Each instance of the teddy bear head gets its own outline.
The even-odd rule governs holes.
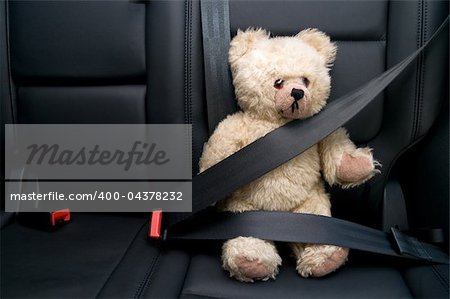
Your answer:
[[[278,120],[301,119],[309,117],[320,111],[325,105],[330,93],[330,81],[329,69],[336,56],[336,47],[327,35],[315,29],[306,29],[294,36],[286,37],[275,37],[271,38],[265,30],[251,28],[244,31],[238,31],[237,35],[231,41],[229,53],[229,60],[238,104],[244,112],[249,113],[259,118],[270,120]]]

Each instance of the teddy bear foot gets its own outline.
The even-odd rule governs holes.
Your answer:
[[[275,247],[272,242],[271,242],[249,237],[248,238],[240,237],[228,241],[224,244],[223,249],[222,260],[224,269],[230,272],[230,277],[235,277],[237,280],[245,282],[253,282],[256,280],[260,280],[265,281],[269,279],[275,279],[275,277],[278,273],[278,266],[281,265],[281,259],[277,252]]]
[[[230,276],[234,277],[239,280],[245,282],[253,282],[256,280],[260,280],[265,281],[269,279],[275,279],[275,275],[277,274],[278,270],[267,264],[259,260],[250,260],[243,256],[237,256],[234,260],[236,267],[233,269],[229,269]]]
[[[346,262],[349,251],[347,248],[343,248],[329,245],[314,245],[306,247],[297,263],[297,270],[299,274],[303,277],[307,277],[311,276],[316,277],[321,277],[326,275],[336,270]]]
[[[341,158],[340,165],[337,171],[337,177],[342,184],[346,184],[350,187],[357,184],[362,183],[370,178],[378,171],[374,168],[380,164],[378,162],[374,161],[369,149],[368,148],[356,149],[353,153],[344,152]]]

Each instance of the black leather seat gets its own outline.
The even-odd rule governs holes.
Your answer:
[[[197,162],[208,133],[203,70],[200,14],[198,1],[104,2],[5,1],[0,5],[1,20],[8,14],[9,40],[4,22],[0,23],[1,35],[1,57],[3,63],[10,53],[10,65],[2,63],[1,92],[5,123],[193,123],[194,174],[198,171]],[[1,297],[75,297],[222,298],[287,297],[354,298],[369,297],[384,298],[449,297],[448,267],[412,265],[368,254],[352,252],[348,266],[324,279],[302,279],[296,273],[292,261],[286,255],[278,280],[265,283],[245,284],[230,279],[220,265],[219,244],[209,243],[162,244],[146,240],[146,215],[98,214],[75,214],[71,223],[55,232],[44,231],[22,225],[9,216],[1,234]],[[335,216],[378,227],[391,219],[382,219],[383,209],[390,208],[383,201],[386,181],[401,182],[406,198],[411,228],[442,226],[448,236],[448,171],[438,165],[444,161],[449,164],[446,150],[436,151],[433,142],[438,138],[448,145],[448,58],[448,39],[444,36],[372,104],[347,125],[354,141],[374,147],[375,156],[383,163],[382,174],[361,188],[343,191],[331,189]],[[429,38],[448,13],[448,1],[348,1],[310,2],[230,1],[232,35],[239,28],[262,26],[277,35],[294,34],[307,27],[316,27],[330,34],[338,44],[338,56],[333,70],[332,99],[352,90],[402,59]],[[405,167],[419,158],[431,162],[410,172]],[[421,143],[405,155],[401,154],[428,134]],[[420,181],[428,192],[414,192]],[[425,211],[432,219],[424,220],[419,211]]]

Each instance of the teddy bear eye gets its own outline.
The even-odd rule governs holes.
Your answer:
[[[285,81],[281,79],[277,79],[274,83],[274,87],[277,89],[281,89],[283,86],[284,82]]]
[[[302,80],[304,85],[307,87],[309,86],[310,82],[306,77],[303,77]]]

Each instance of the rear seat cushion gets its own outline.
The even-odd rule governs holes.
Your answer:
[[[220,244],[215,242],[170,244],[164,244],[147,239],[146,217],[112,214],[75,214],[72,222],[54,232],[42,231],[13,223],[3,228],[1,236],[1,275],[2,297],[7,298],[45,297],[50,298],[173,298],[177,297],[188,298],[295,298],[346,298],[399,298],[430,297],[448,297],[448,267],[415,266],[405,267],[394,260],[383,257],[353,251],[348,264],[339,271],[321,279],[303,279],[296,273],[293,259],[285,252],[280,273],[275,281],[260,282],[252,284],[242,283],[230,278],[220,265]],[[425,279],[428,283],[419,282]]]
[[[364,263],[351,256],[350,264],[334,273],[322,278],[302,278],[296,273],[294,261],[288,256],[284,257],[280,272],[275,281],[251,283],[242,283],[228,277],[227,273],[222,269],[218,255],[199,254],[192,257],[189,269],[182,293],[182,298],[315,298],[409,298],[413,297],[402,276],[401,272],[394,267],[389,266],[385,263],[376,264],[365,261]]]
[[[146,218],[139,216],[135,217],[103,214],[74,214],[70,223],[53,232],[34,229],[15,223],[6,226],[1,232],[1,298],[17,297],[22,298],[26,297],[83,298],[97,296],[111,274],[120,262],[137,236],[145,235],[145,228]],[[151,258],[152,253],[150,249],[146,251],[146,258]]]

